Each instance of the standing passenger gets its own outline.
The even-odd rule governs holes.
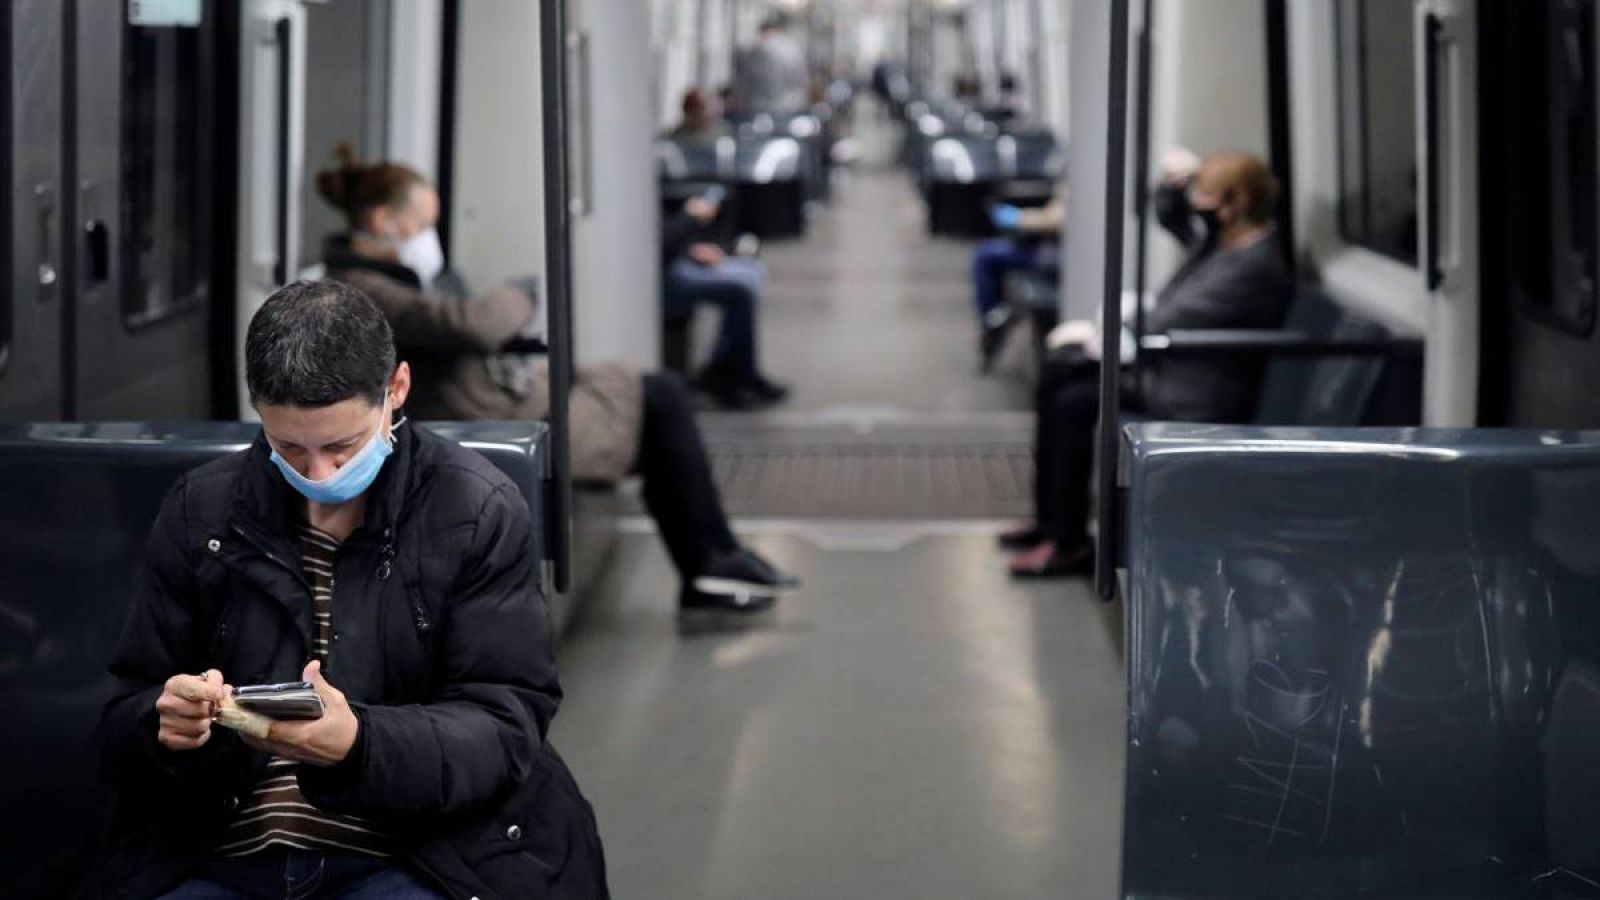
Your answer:
[[[787,32],[787,19],[781,15],[774,15],[761,24],[757,42],[741,51],[736,66],[740,113],[747,115],[766,113],[776,117],[800,113],[806,107],[809,78],[804,52],[801,47]]]
[[[548,415],[550,383],[545,363],[510,351],[538,316],[535,300],[525,288],[507,284],[478,297],[468,296],[457,278],[443,277],[445,261],[434,230],[439,214],[439,194],[417,172],[397,163],[357,164],[346,155],[338,168],[318,174],[318,191],[347,216],[351,231],[328,238],[324,255],[329,277],[349,283],[373,298],[393,325],[399,350],[413,361],[418,376],[409,411],[420,418],[534,420]],[[771,607],[776,594],[799,584],[736,541],[723,510],[686,391],[676,376],[640,373],[629,365],[614,362],[578,365],[570,400],[570,435],[574,474],[580,480],[610,482],[634,473],[643,476],[643,497],[681,577],[680,608],[752,612]]]

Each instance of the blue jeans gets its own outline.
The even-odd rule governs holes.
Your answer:
[[[667,269],[664,280],[665,308],[668,315],[681,314],[691,310],[696,302],[717,306],[721,312],[721,324],[707,369],[737,383],[752,380],[759,372],[756,342],[756,305],[767,279],[766,269],[760,262],[738,257],[729,257],[717,266],[704,266],[688,259],[675,259]]]
[[[165,896],[161,900],[306,900],[310,898],[337,898],[341,900],[443,900],[443,895],[425,884],[398,860],[350,852],[297,850],[276,846],[243,857],[221,857],[208,860],[194,875]]]
[[[975,251],[972,262],[972,273],[977,311],[980,321],[986,321],[987,314],[1004,305],[1004,279],[1008,272],[1036,268],[1037,247],[1006,237],[984,240]]]

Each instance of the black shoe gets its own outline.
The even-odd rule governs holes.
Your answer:
[[[1089,576],[1095,574],[1095,552],[1093,543],[1085,542],[1067,550],[1053,549],[1047,554],[1036,560],[1028,559],[1031,553],[1013,561],[1008,570],[1011,577],[1020,580],[1034,580]]]
[[[731,552],[713,558],[690,583],[696,592],[733,596],[775,595],[796,589],[800,586],[799,578],[781,572],[751,550],[739,548]]]
[[[997,536],[997,542],[1000,548],[1007,551],[1016,552],[1024,551],[1036,546],[1047,538],[1036,524],[1027,524],[1003,532]]]
[[[758,373],[747,386],[747,392],[758,401],[765,404],[774,405],[784,402],[790,396],[790,388],[786,385],[772,381]]]
[[[995,359],[1004,345],[1012,323],[1012,317],[1009,311],[1003,307],[992,311],[983,318],[980,343],[981,370],[986,373],[991,370]]]
[[[710,397],[720,409],[732,411],[742,411],[752,409],[757,404],[743,386],[714,369],[706,369],[693,379],[692,384],[695,390]]]
[[[733,613],[743,615],[755,614],[771,609],[777,599],[774,593],[752,593],[732,594],[710,593],[698,590],[686,584],[679,593],[679,613],[696,613],[700,612]]]

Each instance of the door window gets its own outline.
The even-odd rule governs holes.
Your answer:
[[[1416,124],[1412,5],[1394,0],[1336,0],[1339,125],[1340,229],[1346,241],[1414,266],[1418,255],[1418,173],[1415,144]]]
[[[140,4],[131,0],[125,35],[121,239],[122,309],[125,324],[132,329],[145,327],[203,304],[209,295],[215,225],[216,168],[213,159],[216,41],[214,24],[198,14],[155,18],[141,14]]]
[[[1491,224],[1512,297],[1521,309],[1558,326],[1585,334],[1593,330],[1596,318],[1597,208],[1600,204],[1597,186],[1595,0],[1552,0],[1533,4],[1507,4],[1489,39],[1496,42],[1501,67],[1494,90],[1503,126],[1485,134],[1486,164],[1495,167],[1490,180],[1505,186],[1498,199],[1503,221]]]

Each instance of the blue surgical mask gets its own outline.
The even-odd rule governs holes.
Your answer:
[[[349,502],[364,493],[376,479],[385,461],[392,454],[393,428],[385,428],[381,426],[364,446],[326,478],[319,480],[309,480],[273,450],[270,458],[291,486],[310,501],[325,505],[336,505]],[[389,405],[386,397],[380,422],[388,420]],[[404,416],[394,427],[406,422]]]

